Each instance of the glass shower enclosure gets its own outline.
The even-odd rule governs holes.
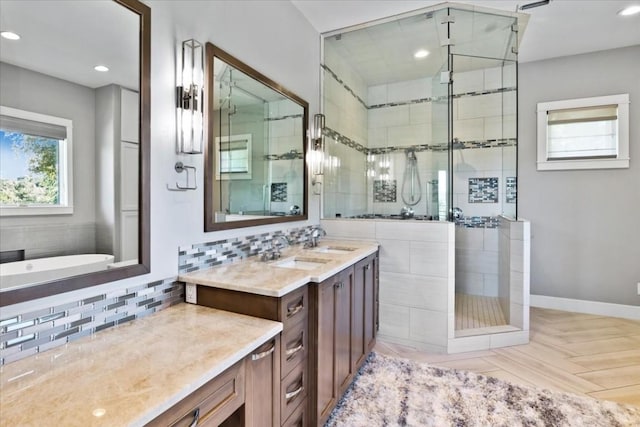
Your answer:
[[[324,37],[322,62],[323,110],[326,117],[322,212],[324,218],[454,222],[455,226],[455,254],[456,332],[469,329],[468,336],[487,327],[509,326],[509,292],[505,290],[505,258],[500,245],[500,227],[503,221],[517,221],[517,68],[518,18],[513,14],[492,13],[486,9],[441,6],[414,12],[330,34]]]

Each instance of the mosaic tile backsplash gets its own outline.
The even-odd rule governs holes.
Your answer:
[[[287,202],[287,182],[275,182],[271,184],[271,202]]]
[[[173,279],[166,279],[98,295],[85,299],[21,314],[17,316],[0,320],[0,366],[65,344],[108,328],[128,322],[148,315],[180,302],[184,301],[184,286]]]
[[[498,203],[498,177],[493,177],[489,178],[468,178],[468,197],[469,203]]]
[[[516,203],[517,199],[517,178],[515,177],[507,177],[506,180],[506,203]]]
[[[374,180],[373,185],[373,201],[378,203],[381,202],[390,202],[395,203],[397,199],[397,184],[396,180]]]
[[[266,233],[191,245],[179,248],[179,273],[187,273],[209,268],[215,266],[235,262],[248,257],[256,255],[267,249],[272,247],[275,236],[284,235],[293,244],[303,243],[308,240],[313,229],[319,225],[291,229],[284,231],[277,231],[273,233]]]

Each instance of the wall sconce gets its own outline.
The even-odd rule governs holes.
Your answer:
[[[325,116],[322,114],[315,114],[313,121],[313,125],[310,131],[310,149],[308,153],[308,161],[312,177],[313,192],[317,195],[321,194],[320,189],[322,184],[321,177],[324,173],[325,154],[324,151],[324,141],[323,130],[325,126]]]
[[[179,85],[176,90],[177,100],[177,152],[187,154],[201,154],[203,150],[204,138],[203,115],[203,98],[204,90],[203,86],[204,74],[204,53],[202,44],[192,38],[182,42],[182,56]]]

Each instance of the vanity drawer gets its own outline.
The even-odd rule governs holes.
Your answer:
[[[297,364],[302,363],[307,364],[308,346],[308,317],[304,317],[299,323],[293,325],[283,332],[281,343],[281,374],[282,378],[286,377]]]
[[[195,422],[199,425],[217,425],[221,423],[243,405],[245,397],[245,365],[243,360],[216,377],[198,389],[148,424],[150,426],[191,426]]]
[[[306,400],[308,386],[307,381],[307,363],[300,363],[281,381],[281,393],[280,397],[281,407],[281,419],[287,420],[300,403]]]
[[[306,427],[308,424],[308,420],[307,416],[308,414],[308,410],[307,399],[305,398],[292,413],[287,420],[283,422],[282,427]]]
[[[309,304],[308,295],[308,286],[303,286],[303,287],[286,295],[281,299],[280,312],[280,320],[283,324],[285,332],[291,324],[292,325],[304,318],[308,316]]]

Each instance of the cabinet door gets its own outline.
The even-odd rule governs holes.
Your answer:
[[[138,92],[131,91],[126,89],[121,89],[121,140],[136,143],[140,142],[138,134],[139,130],[139,97]]]
[[[335,351],[334,340],[335,318],[335,295],[334,297],[335,290],[336,278],[335,276],[317,285],[318,286],[317,309],[317,354],[316,387],[317,419],[319,423],[321,420],[326,419],[336,403],[336,396],[337,388],[334,381],[335,362],[334,355]]]
[[[351,359],[354,365],[352,369],[355,371],[362,362],[368,353],[366,335],[365,329],[367,324],[366,314],[367,305],[365,300],[367,289],[366,285],[368,273],[371,268],[369,259],[366,258],[356,263],[354,270],[354,281],[352,297],[352,331],[351,354]]]
[[[280,337],[278,336],[257,349],[247,358],[245,413],[245,422],[247,427],[268,427],[280,425],[280,353]]]
[[[351,299],[354,287],[353,274],[353,268],[349,268],[338,274],[339,279],[334,287],[335,297],[335,335],[336,383],[338,386],[338,398],[346,390],[352,378],[353,368],[351,356],[352,327],[351,316]]]
[[[364,305],[365,313],[364,314],[365,318],[364,331],[365,337],[366,353],[370,352],[375,344],[375,340],[378,327],[378,270],[379,266],[378,261],[378,253],[369,256],[368,268],[365,275],[365,307]]]

